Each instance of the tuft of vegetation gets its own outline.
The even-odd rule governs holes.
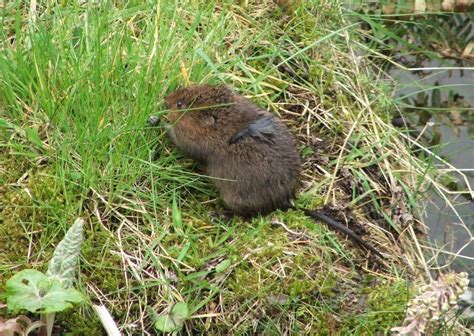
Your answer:
[[[71,227],[55,249],[46,274],[34,269],[24,269],[14,275],[6,281],[6,292],[7,308],[9,312],[27,311],[41,314],[41,325],[39,333],[41,335],[51,336],[53,328],[55,313],[60,312],[72,307],[72,303],[81,303],[84,299],[83,295],[77,290],[73,288],[73,284],[78,264],[81,244],[83,237],[83,220],[79,217]],[[18,319],[31,325],[30,321],[26,320],[20,315],[17,319],[9,319],[10,323],[16,328],[7,328],[8,332],[23,332],[27,335],[32,326],[30,325],[23,331],[20,324],[18,324]]]

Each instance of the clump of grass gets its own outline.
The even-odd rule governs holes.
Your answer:
[[[338,320],[354,321],[349,330],[379,331],[379,326],[372,317],[352,318],[368,309],[362,305],[350,310],[350,304],[368,290],[358,282],[368,275],[384,278],[388,286],[375,289],[377,293],[390,293],[407,273],[413,277],[426,268],[415,231],[417,220],[409,216],[414,208],[410,188],[423,188],[423,178],[429,174],[426,164],[413,157],[407,147],[401,145],[399,133],[387,124],[392,105],[389,91],[356,48],[354,25],[343,16],[339,5],[331,1],[304,1],[283,12],[272,2],[178,1],[153,3],[117,2],[37,5],[30,10],[21,3],[7,3],[2,8],[3,27],[0,46],[2,117],[6,134],[1,156],[37,164],[47,160],[48,168],[37,183],[46,185],[32,193],[34,175],[18,180],[18,172],[2,169],[0,180],[7,182],[7,192],[16,183],[31,196],[27,207],[43,214],[41,219],[18,217],[11,225],[35,225],[35,235],[20,231],[14,238],[27,237],[31,246],[27,260],[48,260],[40,255],[51,252],[58,232],[65,230],[63,218],[79,214],[87,220],[80,282],[93,301],[107,306],[124,333],[153,330],[150,308],[160,314],[177,302],[187,302],[192,317],[184,324],[185,331],[218,334],[241,333],[336,333],[349,329]],[[283,117],[297,135],[305,154],[303,186],[298,202],[312,206],[326,204],[342,216],[349,214],[366,238],[388,256],[382,267],[376,270],[363,253],[343,237],[333,233],[296,212],[278,213],[246,223],[237,218],[227,223],[210,218],[208,210],[220,207],[214,191],[190,161],[169,144],[163,125],[151,130],[145,122],[150,115],[164,115],[161,99],[181,83],[184,71],[192,82],[227,82],[256,102]],[[62,326],[75,334],[94,333],[96,325],[77,323],[77,314],[62,317]],[[19,205],[8,198],[1,214]],[[9,264],[25,251],[4,256]],[[402,315],[394,315],[384,325],[401,321]],[[373,304],[371,312],[382,311],[388,306]],[[179,230],[172,216],[178,211],[181,216]],[[401,312],[402,300],[389,306]],[[88,321],[91,311],[80,313]]]

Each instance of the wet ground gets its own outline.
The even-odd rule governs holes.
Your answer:
[[[392,69],[390,74],[398,83],[397,96],[401,105],[411,105],[417,108],[406,107],[402,109],[403,115],[410,123],[411,127],[422,133],[415,136],[421,136],[427,146],[439,144],[439,148],[433,149],[439,156],[461,171],[463,175],[452,171],[449,175],[455,178],[451,181],[447,181],[446,185],[451,191],[449,198],[453,205],[452,209],[443,198],[432,191],[429,196],[423,213],[430,228],[431,239],[437,246],[443,246],[451,251],[456,252],[463,248],[459,253],[468,258],[458,258],[452,266],[456,269],[462,269],[474,274],[474,242],[472,238],[474,230],[474,153],[474,65],[463,63],[465,67],[461,68],[452,62],[427,61],[422,64],[426,71],[413,71],[398,69]],[[438,258],[441,265],[449,260],[451,256],[445,255]],[[440,168],[448,168],[441,160],[436,161]]]

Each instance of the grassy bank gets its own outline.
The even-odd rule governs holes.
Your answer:
[[[430,165],[411,155],[411,150],[389,123],[393,106],[389,84],[370,64],[355,27],[333,1],[310,1],[287,12],[273,2],[167,1],[144,5],[141,1],[77,4],[48,2],[32,9],[20,1],[3,4],[0,64],[0,165],[0,245],[0,284],[24,266],[44,269],[57,242],[78,215],[86,219],[79,286],[92,302],[106,304],[125,334],[153,333],[150,309],[160,314],[177,301],[186,301],[193,315],[184,328],[188,332],[211,334],[329,334],[334,333],[373,334],[401,323],[410,294],[410,281],[426,274],[428,267],[422,257],[415,233],[423,231],[423,225],[413,215],[418,196],[430,174]],[[281,116],[297,136],[304,161],[303,185],[296,203],[310,207],[325,206],[326,211],[345,221],[387,257],[380,265],[345,238],[295,212],[279,212],[247,222],[211,218],[210,212],[221,208],[215,191],[193,163],[171,146],[162,125],[152,128],[147,125],[148,116],[166,114],[161,99],[178,85],[184,85],[187,77],[194,83],[228,83],[260,105]],[[58,316],[59,327],[73,334],[102,334],[102,329],[92,310],[86,306]]]

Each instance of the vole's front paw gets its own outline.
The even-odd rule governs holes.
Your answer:
[[[148,124],[151,126],[156,126],[159,122],[160,118],[157,116],[150,116],[148,119]]]

